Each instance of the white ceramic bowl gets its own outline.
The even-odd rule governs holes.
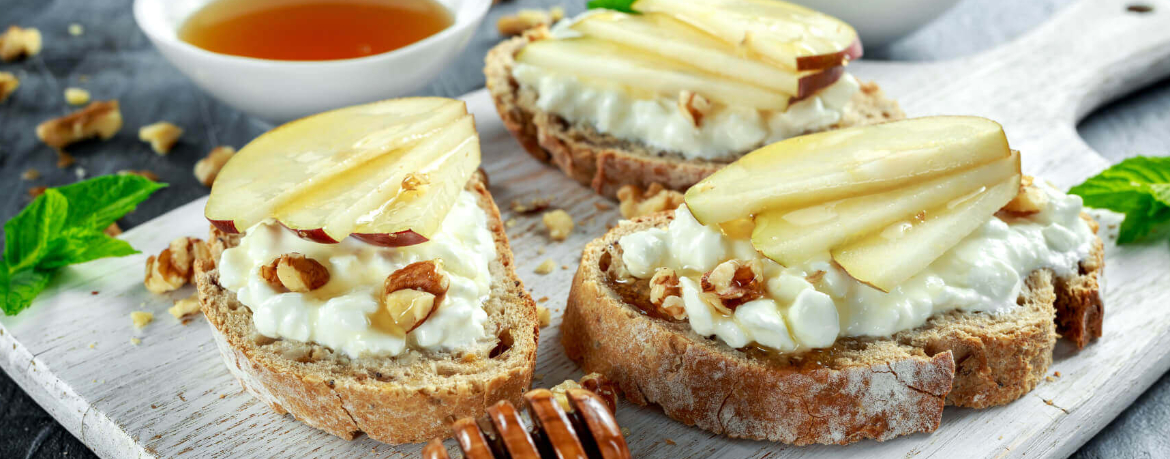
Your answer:
[[[405,95],[420,89],[429,82],[465,47],[490,6],[491,0],[439,0],[454,16],[454,24],[439,33],[405,47],[385,53],[360,58],[328,61],[286,61],[259,59],[214,53],[179,40],[178,31],[188,16],[213,0],[134,0],[135,21],[164,57],[195,82],[198,86],[226,104],[267,121],[278,123],[335,108]]]
[[[867,1],[849,0],[787,0],[825,13],[840,19],[852,25],[857,31],[864,47],[879,47],[894,41],[922,27],[952,7],[959,0],[871,0]]]

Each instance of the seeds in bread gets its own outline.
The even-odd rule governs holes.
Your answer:
[[[538,109],[536,105],[537,95],[534,90],[523,87],[511,76],[516,54],[528,43],[548,36],[546,27],[503,42],[489,51],[485,61],[486,84],[505,126],[529,154],[541,161],[554,164],[570,177],[608,197],[615,197],[618,189],[625,184],[646,187],[657,182],[671,189],[684,190],[724,166],[726,162],[687,160],[678,154],[653,148],[641,143],[620,139],[598,131],[585,123],[570,123],[558,116]],[[855,95],[843,117],[832,129],[902,119],[905,115],[895,102],[887,98],[876,84],[863,83],[860,91]]]
[[[364,357],[355,359],[317,344],[260,336],[252,322],[251,311],[218,283],[218,273],[211,259],[197,262],[197,280],[200,302],[227,367],[246,389],[279,413],[290,413],[306,423],[348,440],[362,431],[376,440],[388,443],[418,442],[450,434],[450,422],[457,418],[481,415],[487,407],[501,399],[517,403],[531,382],[539,327],[535,305],[514,273],[512,257],[498,211],[480,175],[469,182],[468,189],[477,195],[496,241],[497,257],[490,265],[493,295],[483,304],[488,316],[488,333],[499,338],[462,353],[426,353],[412,350],[393,358]],[[212,252],[216,254],[238,242],[238,236],[222,234],[212,229]]]

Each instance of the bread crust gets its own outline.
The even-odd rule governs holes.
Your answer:
[[[511,75],[517,53],[528,43],[543,37],[547,30],[538,30],[505,41],[490,50],[485,59],[486,84],[504,125],[521,144],[528,153],[540,161],[554,164],[570,177],[603,195],[614,198],[620,186],[631,184],[646,187],[655,182],[671,189],[684,190],[727,164],[723,162],[684,159],[680,155],[651,148],[636,142],[625,141],[597,131],[586,125],[574,125],[555,115],[537,109],[535,91],[522,88]],[[836,128],[903,119],[905,115],[895,102],[887,98],[875,83],[862,83],[861,90],[856,94],[841,121],[831,128]]]
[[[800,445],[812,443],[843,444],[864,439],[884,440],[900,435],[936,430],[945,404],[979,408],[1007,403],[1027,393],[1042,379],[1050,365],[1055,344],[1058,297],[1078,301],[1063,284],[1084,287],[1100,273],[1099,261],[1093,270],[1066,282],[1057,281],[1051,270],[1038,270],[1028,275],[1019,311],[1004,315],[953,312],[931,318],[924,326],[883,339],[867,338],[838,339],[823,366],[776,366],[694,333],[686,323],[675,323],[645,315],[635,306],[627,304],[610,286],[600,265],[603,256],[623,234],[669,223],[672,214],[664,212],[623,223],[587,246],[572,286],[562,324],[562,342],[568,355],[587,372],[599,372],[619,383],[629,400],[640,405],[659,404],[667,415],[686,423],[727,436],[769,440]],[[1099,260],[1102,244],[1098,238],[1091,259]]]
[[[264,344],[279,341],[259,335],[250,321],[251,312],[236,300],[235,295],[218,284],[218,274],[212,260],[198,260],[196,279],[202,310],[207,317],[218,347],[228,368],[246,390],[281,414],[288,413],[310,425],[345,439],[352,439],[362,431],[375,440],[387,443],[409,443],[449,436],[451,421],[464,417],[478,417],[491,405],[500,400],[520,403],[522,394],[531,384],[539,329],[535,304],[514,272],[512,256],[498,210],[481,178],[469,182],[469,189],[477,194],[495,239],[498,257],[492,268],[493,290],[488,302],[503,301],[505,309],[500,327],[512,341],[507,352],[474,364],[479,371],[471,373],[425,375],[433,378],[429,384],[403,380],[384,381],[363,373],[351,374],[324,373],[305,363],[266,348]],[[441,361],[430,365],[431,372],[445,367]]]

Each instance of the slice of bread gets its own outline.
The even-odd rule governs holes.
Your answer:
[[[537,95],[534,90],[522,87],[512,76],[516,54],[528,43],[547,36],[547,28],[539,28],[505,41],[488,51],[485,62],[486,84],[505,126],[530,154],[539,160],[554,164],[570,177],[592,188],[600,194],[613,198],[621,186],[629,184],[645,187],[657,182],[670,189],[684,190],[729,163],[684,158],[680,154],[662,150],[601,133],[584,123],[570,123],[556,115],[539,110],[536,105]],[[895,101],[888,99],[875,83],[863,83],[861,90],[854,96],[843,117],[832,129],[901,119],[905,116]]]
[[[1090,259],[1081,262],[1082,272],[1073,279],[1059,280],[1047,269],[1030,273],[1016,311],[1000,315],[955,312],[932,317],[924,326],[886,338],[842,338],[831,347],[793,354],[776,354],[730,348],[721,342],[696,334],[685,321],[670,321],[643,313],[648,287],[646,281],[615,283],[611,271],[621,259],[620,237],[639,230],[666,226],[674,214],[665,212],[622,223],[586,247],[570,293],[562,324],[562,342],[568,355],[587,372],[598,372],[617,382],[632,403],[660,405],[668,416],[713,432],[739,438],[762,439],[793,444],[843,444],[865,439],[885,440],[901,435],[935,430],[940,422],[944,404],[983,407],[1007,403],[1030,391],[1044,375],[1053,357],[1059,301],[1075,302],[1095,294],[1101,267],[1102,246],[1099,239]],[[1071,307],[1067,311],[1092,309]]]
[[[497,337],[463,353],[430,353],[412,350],[396,357],[363,357],[355,359],[315,343],[272,338],[261,335],[254,326],[250,309],[237,301],[236,295],[220,286],[213,260],[198,260],[196,280],[200,302],[225,363],[244,388],[279,413],[290,413],[302,422],[349,440],[362,431],[375,440],[390,443],[412,443],[450,435],[450,423],[459,418],[481,416],[490,405],[504,399],[518,405],[533,376],[539,328],[535,304],[515,274],[512,255],[498,210],[486,187],[485,176],[470,180],[467,189],[476,193],[496,242],[497,258],[490,265],[493,293],[483,306],[488,315],[488,334]],[[212,227],[211,242],[216,259],[224,248],[236,245],[239,236],[223,234]]]

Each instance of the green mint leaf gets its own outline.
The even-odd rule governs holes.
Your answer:
[[[4,225],[5,239],[4,260],[10,272],[14,272],[33,268],[49,253],[52,239],[62,228],[67,212],[68,203],[66,198],[54,189],[47,189],[45,193],[35,199],[18,214]]]
[[[81,227],[97,231],[101,231],[132,210],[154,192],[166,186],[148,179],[134,175],[106,175],[56,188],[69,202],[68,216],[64,224],[65,228]]]
[[[587,4],[587,9],[607,9],[634,14],[639,14],[632,7],[636,0],[589,0]]]
[[[18,272],[10,276],[8,266],[0,261],[0,305],[5,315],[15,315],[30,306],[36,295],[43,291],[51,279],[52,273],[47,271],[32,269]]]
[[[1069,192],[1082,197],[1086,206],[1107,209],[1122,213],[1126,216],[1119,229],[1118,243],[1123,244],[1161,236],[1170,224],[1170,157],[1133,157],[1125,160],[1072,188]]]
[[[125,241],[111,237],[102,232],[78,227],[65,229],[61,235],[52,242],[50,253],[37,265],[38,269],[53,269],[68,265],[81,263],[107,257],[119,257],[139,253]]]

